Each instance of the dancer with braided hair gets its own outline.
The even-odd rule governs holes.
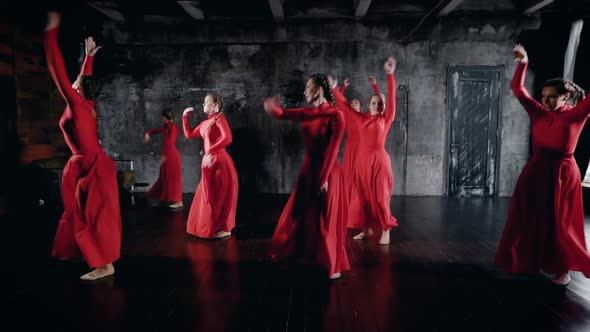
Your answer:
[[[369,101],[369,112],[360,113],[353,109],[337,87],[337,82],[334,78],[329,77],[337,105],[346,115],[347,129],[353,129],[355,134],[352,138],[358,141],[352,141],[354,149],[345,169],[349,187],[350,203],[348,222],[348,227],[362,230],[353,239],[360,240],[372,235],[374,229],[381,231],[379,244],[386,245],[390,243],[390,228],[398,226],[397,221],[392,215],[390,209],[390,203],[393,186],[393,176],[390,156],[385,149],[385,144],[388,133],[395,118],[395,92],[396,86],[394,73],[396,65],[396,59],[390,56],[384,65],[388,83],[388,94],[387,98],[380,94],[374,77],[369,77],[375,91]],[[347,139],[347,150],[350,144]]]
[[[519,177],[511,201],[508,218],[496,253],[495,264],[511,273],[537,273],[541,271],[554,275],[553,283],[564,286],[571,280],[569,270],[582,271],[586,277],[590,277],[590,256],[587,250],[584,235],[584,217],[582,199],[581,176],[573,155],[580,133],[585,123],[590,116],[590,98],[585,98],[584,91],[572,82],[561,78],[548,80],[542,91],[542,103],[537,102],[529,95],[524,86],[528,57],[525,48],[517,44],[514,50],[518,64],[511,85],[513,92],[528,114],[531,122],[533,153]]]
[[[350,269],[345,249],[345,243],[347,219],[347,203],[345,179],[337,157],[344,132],[345,121],[342,112],[334,106],[334,100],[325,74],[313,74],[307,82],[304,93],[307,102],[314,106],[309,108],[283,109],[278,103],[277,97],[266,99],[263,107],[272,117],[300,122],[305,149],[305,156],[296,185],[281,215],[272,238],[271,249],[272,260],[292,259],[305,264],[318,265],[326,270],[330,279],[338,279],[342,272]]]
[[[201,180],[197,187],[187,220],[187,232],[198,237],[209,239],[229,237],[235,225],[238,191],[238,181],[236,169],[232,159],[225,149],[232,141],[232,134],[228,123],[222,112],[223,102],[221,95],[211,93],[206,96],[203,105],[203,112],[208,115],[208,119],[203,121],[196,127],[191,130],[187,116],[195,110],[192,106],[183,111],[183,131],[186,139],[202,138],[204,142],[204,155],[201,166]]]

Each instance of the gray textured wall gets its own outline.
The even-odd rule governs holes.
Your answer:
[[[522,27],[515,19],[469,20],[441,22],[422,32],[415,41],[403,44],[398,42],[404,36],[399,26],[389,23],[362,24],[348,21],[334,22],[328,24],[304,22],[279,25],[273,23],[223,24],[208,23],[189,27],[155,27],[151,30],[135,30],[116,25],[104,25],[103,38],[110,41],[97,57],[104,74],[102,94],[99,100],[101,106],[100,129],[106,151],[115,158],[135,160],[139,181],[153,183],[157,177],[161,139],[156,138],[149,146],[142,143],[142,131],[159,125],[160,110],[168,106],[178,114],[177,123],[181,127],[180,115],[185,107],[194,106],[200,111],[202,100],[208,91],[219,91],[225,99],[225,110],[235,138],[230,150],[238,169],[241,193],[289,193],[293,188],[303,156],[303,148],[297,124],[269,118],[262,109],[262,98],[278,94],[286,107],[303,105],[303,87],[307,76],[315,72],[330,72],[340,77],[350,77],[353,85],[347,90],[348,97],[360,97],[364,104],[371,91],[366,79],[371,73],[378,78],[382,91],[387,87],[382,63],[390,53],[398,58],[397,81],[408,90],[407,109],[404,92],[398,88],[398,118],[389,136],[388,146],[394,167],[395,194],[420,195],[442,195],[446,192],[448,151],[447,66],[505,66],[501,93],[499,178],[497,192],[503,196],[510,195],[519,174],[528,156],[529,125],[528,118],[510,91],[509,82],[514,70],[512,51],[515,35]],[[201,142],[180,137],[177,144],[183,158],[183,190],[193,193],[200,178]],[[191,119],[193,126],[205,116],[198,111]]]

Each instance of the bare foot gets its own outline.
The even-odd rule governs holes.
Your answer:
[[[339,279],[341,277],[341,273],[337,272],[330,276],[330,279],[335,280],[335,279]]]
[[[361,232],[355,236],[354,235],[353,240],[361,240],[365,238],[369,237],[373,235],[373,232],[371,228],[367,228],[369,229],[365,229]]]
[[[390,243],[390,230],[384,230],[381,235],[379,242],[380,245],[386,245]]]
[[[115,270],[113,264],[109,264],[102,267],[97,268],[94,270],[80,277],[81,280],[95,280],[112,275],[114,274]]]
[[[221,231],[217,232],[214,236],[214,238],[224,238],[230,236],[231,236],[231,232],[224,231]]]
[[[179,202],[177,202],[173,204],[169,205],[169,209],[170,208],[174,209],[183,207],[183,202],[181,201]]]
[[[555,277],[551,280],[555,285],[566,286],[570,283],[571,279],[569,272],[565,272],[567,273],[564,273]]]

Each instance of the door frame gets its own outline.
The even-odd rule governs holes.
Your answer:
[[[463,66],[447,65],[446,81],[447,91],[446,97],[445,110],[446,129],[444,160],[444,179],[443,184],[444,186],[443,195],[449,197],[450,181],[450,175],[451,168],[450,162],[451,124],[452,120],[451,107],[452,94],[451,77],[453,71],[491,71],[498,72],[499,76],[498,89],[498,105],[497,124],[496,147],[496,158],[494,180],[494,192],[493,197],[499,197],[499,176],[501,168],[501,149],[503,126],[503,106],[504,95],[503,93],[505,85],[505,76],[506,66],[502,65],[490,66]]]

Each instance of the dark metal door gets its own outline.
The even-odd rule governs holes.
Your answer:
[[[451,118],[450,123],[449,178],[449,196],[493,196],[496,191],[495,185],[497,158],[497,144],[500,80],[502,69],[495,67],[490,68],[480,67],[450,67],[448,74],[448,101]]]

